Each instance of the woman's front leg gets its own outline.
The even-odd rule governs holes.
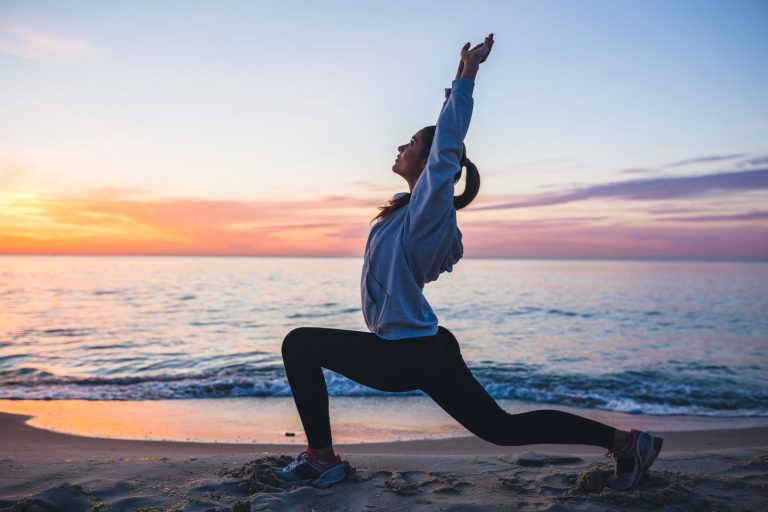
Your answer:
[[[312,328],[299,328],[291,331],[285,338],[282,345],[282,354],[286,375],[308,442],[309,447],[313,449],[326,449],[332,444],[328,406],[328,394],[325,380],[322,372],[322,368],[318,363],[310,345],[312,334]]]
[[[288,381],[310,446],[314,451],[326,455],[332,455],[332,440],[328,407],[328,392],[322,369],[326,368],[365,386],[383,391],[396,392],[411,391],[419,388],[423,383],[424,376],[435,366],[435,360],[442,358],[441,346],[437,337],[415,338],[404,340],[384,340],[371,333],[335,329],[302,327],[291,331],[283,342],[282,352]]]

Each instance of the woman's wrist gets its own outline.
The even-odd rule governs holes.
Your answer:
[[[479,63],[473,62],[465,63],[460,78],[467,78],[474,81],[476,77],[477,73],[479,69]]]
[[[463,60],[460,60],[460,61],[456,74],[455,79],[459,79],[461,76],[463,72],[464,66]]]

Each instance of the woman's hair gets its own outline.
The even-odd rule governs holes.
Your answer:
[[[470,161],[466,158],[466,148],[463,144],[462,156],[460,162],[461,168],[466,167],[467,171],[465,189],[463,193],[454,197],[454,205],[457,210],[464,208],[472,202],[478,193],[480,185],[480,177],[477,167]],[[410,193],[405,193],[390,201],[384,206],[379,207],[380,212],[370,222],[385,218],[403,206],[409,203],[411,195]],[[430,152],[436,129],[436,126],[428,126],[420,130],[422,143],[419,159],[427,159]],[[454,184],[458,182],[461,176],[461,169],[454,176]]]

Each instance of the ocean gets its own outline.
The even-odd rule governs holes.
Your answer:
[[[658,416],[768,417],[768,263],[604,261],[465,260],[424,290],[441,323],[456,335],[471,371],[495,398],[529,404]],[[364,330],[358,287],[362,258],[4,256],[0,258],[0,400],[40,400],[130,401],[291,396],[279,352],[285,334],[299,325]],[[396,396],[365,387],[326,369],[329,395],[341,397]],[[404,395],[424,396],[420,391]]]

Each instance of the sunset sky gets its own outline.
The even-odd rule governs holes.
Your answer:
[[[493,32],[497,41],[476,82],[474,116],[465,144],[483,179],[479,199],[458,215],[467,257],[577,258],[768,259],[768,1],[387,1],[58,2],[0,0],[0,254],[362,255],[370,220],[392,195],[408,187],[391,169],[398,149],[417,130],[436,121],[444,91],[454,76],[461,46]]]

